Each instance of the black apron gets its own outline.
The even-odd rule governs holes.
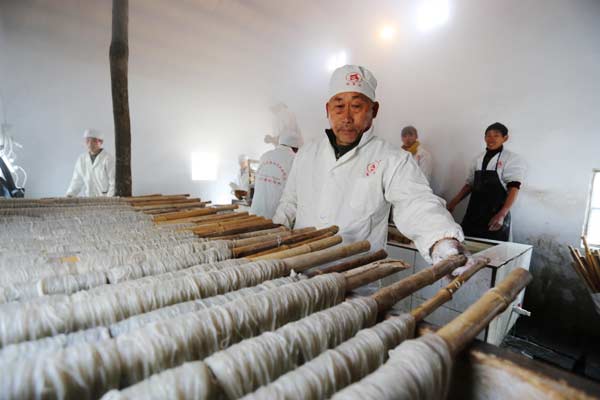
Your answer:
[[[488,225],[490,221],[503,207],[508,195],[507,191],[503,186],[497,171],[500,158],[502,152],[500,152],[494,170],[483,169],[475,171],[473,185],[470,198],[465,216],[461,225],[465,235],[480,238],[484,238],[501,241],[508,241],[509,239],[511,216],[509,212],[505,218],[502,227],[497,231],[490,231]]]

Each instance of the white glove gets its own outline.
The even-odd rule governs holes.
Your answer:
[[[457,276],[473,266],[477,262],[470,253],[457,239],[442,239],[435,244],[432,250],[431,257],[434,264],[435,264],[451,256],[461,254],[465,255],[467,257],[467,261],[465,265],[455,269],[452,273],[453,276]]]

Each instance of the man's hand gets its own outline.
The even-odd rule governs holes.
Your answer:
[[[497,231],[501,229],[502,227],[507,214],[508,213],[502,210],[496,214],[489,222],[488,226],[490,231]]]
[[[435,244],[432,250],[431,255],[433,263],[435,264],[451,256],[461,254],[465,255],[467,257],[467,261],[465,265],[455,269],[452,273],[453,276],[457,276],[473,266],[476,262],[468,250],[456,239],[442,239]]]

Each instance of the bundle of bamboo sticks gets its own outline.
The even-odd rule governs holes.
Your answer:
[[[584,255],[577,249],[572,246],[568,246],[573,260],[573,267],[577,273],[592,293],[600,293],[600,250],[596,249],[590,249],[586,236],[581,237],[584,247]]]

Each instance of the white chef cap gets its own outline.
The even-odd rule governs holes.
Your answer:
[[[377,81],[373,74],[369,70],[364,67],[355,65],[346,65],[335,70],[331,76],[329,88],[329,99],[339,93],[352,92],[357,92],[363,94],[372,100],[376,102],[376,93]]]
[[[84,132],[83,137],[86,138],[95,138],[99,140],[104,140],[104,135],[99,131],[95,129],[86,129]]]

